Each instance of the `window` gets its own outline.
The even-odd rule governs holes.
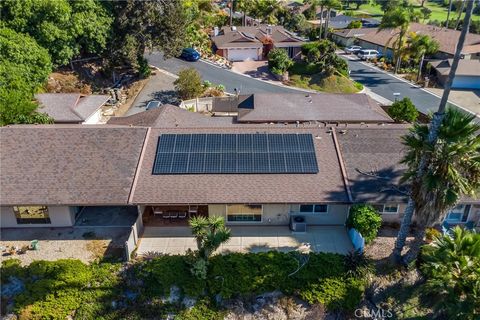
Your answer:
[[[227,205],[227,222],[262,222],[262,211],[263,210],[262,205],[254,205],[238,204],[233,205]]]
[[[314,204],[310,205],[300,205],[300,212],[303,213],[327,213],[328,211],[328,205],[320,204]]]
[[[48,207],[44,206],[14,206],[14,210],[16,218],[18,224],[50,224],[51,222],[49,216]]]
[[[463,205],[458,205],[449,212],[447,216],[446,220],[450,222],[466,222],[468,219],[469,214],[471,206],[472,205],[465,205],[461,204]]]
[[[387,204],[383,205],[373,205],[374,208],[381,214],[397,214],[399,210],[399,208],[398,204]]]

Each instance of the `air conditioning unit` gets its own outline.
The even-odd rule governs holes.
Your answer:
[[[290,230],[294,232],[298,232],[305,233],[307,228],[307,225],[303,216],[292,216],[290,219]]]

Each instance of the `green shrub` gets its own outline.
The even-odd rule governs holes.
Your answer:
[[[347,27],[349,29],[357,29],[362,28],[362,22],[360,21],[351,21]]]
[[[363,91],[364,86],[360,83],[355,81],[354,84],[354,85],[357,89],[361,91],[362,89]]]
[[[201,76],[198,71],[194,68],[188,68],[180,71],[178,75],[178,78],[174,81],[175,89],[180,97],[182,99],[186,100],[195,98],[201,95],[204,91],[203,83]]]
[[[181,289],[182,293],[191,296],[198,296],[203,293],[205,286],[205,282],[199,279],[192,274],[190,270],[190,266],[187,262],[185,257],[179,255],[169,256],[167,255],[147,261],[137,267],[137,272],[136,276],[144,281],[146,294],[151,297],[167,295],[169,294],[171,286],[176,285]]]
[[[18,259],[9,259],[3,261],[1,267],[1,274],[0,272],[1,280],[1,284],[3,284],[7,282],[10,277],[13,277],[21,279],[25,278],[26,272],[25,268],[21,266],[21,261]]]
[[[138,66],[138,71],[141,78],[148,78],[151,74],[151,70],[149,65],[147,59],[142,56],[139,56],[137,60]]]
[[[280,75],[284,73],[293,65],[293,61],[290,59],[286,50],[281,48],[276,48],[269,51],[268,56],[268,66],[271,71],[276,74]]]
[[[212,304],[209,300],[205,299],[203,300],[199,300],[194,307],[188,310],[181,311],[178,315],[175,316],[175,320],[199,320],[203,319],[207,320],[221,320],[225,318],[225,312],[217,310]]]
[[[300,294],[301,298],[312,304],[317,303],[321,303],[330,311],[336,310],[349,311],[353,311],[361,301],[364,290],[364,285],[363,281],[352,278],[342,279],[344,278],[326,278],[317,283],[311,284],[301,289]]]
[[[396,101],[387,109],[387,113],[396,121],[405,121],[410,123],[415,122],[419,114],[419,113],[415,106],[407,96],[401,100]]]
[[[381,225],[382,221],[381,217],[375,209],[371,205],[355,205],[350,208],[349,216],[347,220],[347,226],[350,228],[355,228],[364,237],[366,244],[373,240],[376,236]]]

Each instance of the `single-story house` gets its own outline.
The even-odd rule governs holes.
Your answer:
[[[284,48],[292,59],[301,59],[301,46],[307,41],[299,37],[280,26],[261,25],[259,26],[243,26],[222,27],[212,38],[216,54],[222,56],[231,61],[262,60],[266,58],[270,50],[274,48]]]
[[[389,123],[393,121],[378,103],[365,94],[329,94],[325,93],[321,94],[308,93],[288,94],[267,94],[257,93],[255,94],[224,98],[215,99],[213,103],[213,110],[216,111],[219,107],[229,103],[233,108],[228,109],[231,113],[236,107],[236,122],[241,123],[298,123],[312,122],[335,123]]]
[[[433,57],[437,59],[448,59],[453,58],[458,40],[460,35],[460,31],[435,26],[416,23],[411,23],[409,32],[428,35],[439,42],[440,45],[439,50]],[[398,31],[393,29],[388,29],[380,31],[366,34],[358,37],[358,45],[359,45],[366,49],[373,49],[382,52],[388,57],[392,57],[392,51],[391,46],[395,39],[398,35]],[[469,33],[468,32],[462,52],[464,59],[480,59],[480,35]],[[386,43],[390,42],[386,52],[384,52]]]
[[[377,28],[359,28],[357,29],[348,29],[338,30],[332,33],[331,36],[333,41],[337,44],[344,47],[355,45],[358,41],[358,37],[364,36],[364,35],[377,32]]]
[[[468,60],[463,59],[459,61],[455,77],[452,84],[452,89],[480,89],[480,59]],[[430,63],[435,71],[439,83],[443,85],[448,77],[453,59],[447,59],[449,60],[431,61]]]
[[[316,122],[294,123],[276,123],[269,120],[265,123],[241,123],[230,117],[213,117],[166,105],[153,110],[123,118],[114,118],[106,125],[14,125],[0,128],[2,174],[0,176],[0,227],[5,228],[74,226],[84,208],[127,206],[135,209],[144,226],[162,226],[170,229],[178,224],[186,225],[186,216],[223,216],[228,225],[281,226],[296,228],[292,223],[295,217],[302,216],[307,225],[344,226],[351,204],[367,202],[378,206],[385,220],[399,221],[406,201],[405,187],[397,183],[403,169],[398,163],[404,150],[399,138],[407,132],[408,126],[390,123],[330,124]],[[480,213],[480,200],[466,200],[447,217],[449,222],[464,223],[469,220],[478,223]],[[168,214],[169,223],[165,223],[164,214]],[[173,214],[175,222],[170,219]]]
[[[345,15],[337,15],[330,18],[328,26],[335,30],[339,30],[348,28],[351,22],[358,21],[362,23],[362,28],[374,28],[380,26],[380,21],[375,19],[354,17]],[[316,20],[309,20],[308,22],[314,26],[319,26],[322,21],[318,19]],[[322,24],[326,24],[326,20],[324,19]]]
[[[47,114],[54,119],[54,123],[89,124],[96,124],[101,122],[101,109],[110,98],[110,95],[86,95],[78,93],[43,93],[41,94],[36,94],[35,97],[38,101],[40,105],[39,111]]]

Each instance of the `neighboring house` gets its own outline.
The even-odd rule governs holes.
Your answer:
[[[364,36],[364,35],[377,32],[377,28],[360,28],[356,29],[345,29],[336,31],[331,34],[332,40],[337,44],[345,47],[357,44],[358,40],[357,41],[358,37]]]
[[[452,89],[480,89],[480,59],[471,60],[467,60],[463,59],[459,61],[459,62],[452,85]],[[429,62],[432,66],[435,71],[438,81],[443,86],[448,77],[453,59],[449,59],[447,60],[435,61]]]
[[[222,27],[217,34],[212,37],[216,54],[222,56],[231,61],[262,60],[266,58],[270,50],[274,48],[284,48],[292,59],[301,59],[301,46],[305,43],[305,39],[299,37],[280,26],[261,25],[259,26],[250,26],[244,27],[238,26],[226,27]]]
[[[395,168],[402,155],[400,136],[407,132],[406,125],[380,123],[331,125],[314,121],[298,123],[240,123],[232,117],[211,117],[166,105],[153,110],[123,118],[112,118],[108,124],[100,126],[62,125],[19,125],[0,128],[2,173],[0,181],[1,228],[73,226],[80,211],[106,206],[113,208],[124,206],[136,209],[145,226],[164,226],[172,229],[173,223],[164,224],[163,213],[174,214],[178,218],[180,212],[196,215],[225,217],[227,225],[289,225],[294,217],[303,216],[309,225],[344,226],[350,206],[357,202],[366,202],[382,206],[383,215],[393,212],[395,204],[399,213],[405,200],[405,194],[396,195],[396,184],[402,168]],[[467,216],[453,212],[450,221],[478,220],[478,202],[470,202]],[[389,216],[397,220],[401,215]]]
[[[362,28],[372,28],[380,26],[380,21],[375,19],[370,19],[355,17],[344,15],[337,15],[330,18],[329,24],[329,28],[336,30],[347,29],[351,22],[356,21],[362,21]],[[321,21],[319,20],[310,20],[309,23],[315,26],[320,25]],[[326,20],[323,20],[323,24],[326,24]]]
[[[101,122],[101,108],[111,97],[107,95],[85,95],[78,93],[44,93],[42,94],[36,94],[35,97],[38,101],[40,105],[39,111],[47,114],[54,119],[54,123],[88,124],[96,124]]]
[[[440,46],[439,51],[432,57],[439,59],[448,59],[453,58],[458,40],[460,35],[460,31],[429,25],[426,25],[418,23],[411,23],[409,32],[428,35],[439,42]],[[377,50],[381,52],[385,51],[385,47],[388,41],[389,45],[385,54],[388,58],[392,56],[392,44],[398,35],[398,31],[393,29],[388,29],[377,32],[366,34],[358,37],[359,42],[358,44],[364,48]],[[480,59],[480,35],[469,33],[468,32],[462,52],[464,59]]]
[[[388,123],[393,121],[383,109],[373,100],[365,94],[307,94],[303,93],[293,94],[261,94],[258,93],[249,95],[241,95],[237,97],[217,98],[213,101],[213,112],[223,112],[227,111],[231,113],[237,112],[236,122],[241,123],[294,123],[298,122],[349,123]]]

